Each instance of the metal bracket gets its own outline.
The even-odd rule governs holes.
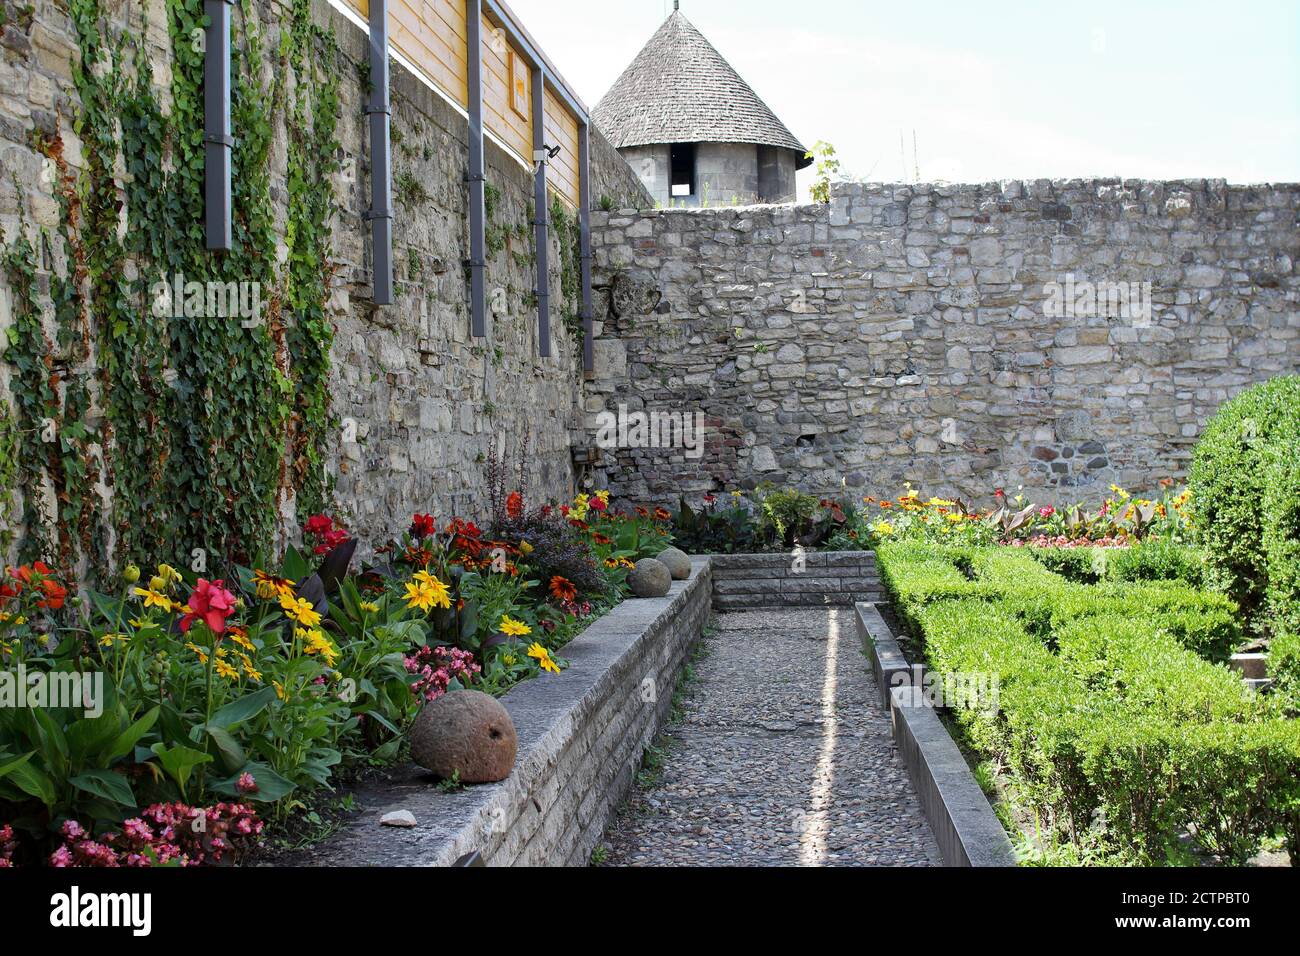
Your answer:
[[[378,211],[367,209],[362,215],[363,221],[386,220],[391,220],[395,218],[392,209]]]

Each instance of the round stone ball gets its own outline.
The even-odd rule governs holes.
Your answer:
[[[455,778],[466,784],[488,783],[503,780],[510,775],[516,759],[518,744],[516,731],[508,712],[498,700],[482,692],[469,690],[454,690],[424,706],[414,722],[410,735],[411,752],[414,762],[445,780]]]
[[[634,595],[639,598],[654,598],[666,596],[671,588],[672,576],[667,566],[658,560],[651,558],[646,558],[637,561],[634,568],[628,575],[628,584]]]
[[[673,580],[685,580],[690,577],[691,569],[691,562],[689,556],[678,548],[670,547],[659,554],[656,559],[667,567]]]

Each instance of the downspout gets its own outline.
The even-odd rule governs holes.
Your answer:
[[[594,379],[594,324],[592,294],[592,257],[590,219],[591,198],[590,179],[590,127],[588,123],[580,123],[578,132],[579,150],[580,208],[579,212],[580,228],[581,293],[582,297],[581,315],[583,332],[583,361],[584,379]]]
[[[231,157],[234,143],[231,125],[231,10],[234,0],[204,0],[204,9],[209,21],[205,37],[204,81],[205,217],[206,249],[226,251],[232,248],[231,208],[232,204]]]
[[[535,172],[534,218],[536,258],[539,357],[546,358],[551,356],[549,270],[549,214],[547,188],[547,158],[545,136],[545,81],[542,68],[535,66],[532,72],[532,117]]]
[[[373,302],[377,305],[390,305],[393,301],[392,246],[391,144],[390,133],[391,110],[388,46],[388,0],[369,0],[370,73],[371,91],[370,102],[366,109],[370,125],[371,167],[371,207],[365,216],[371,223],[373,266]]]
[[[486,267],[484,139],[482,109],[482,23],[481,0],[466,0],[467,28],[467,90],[469,123],[468,170],[467,174],[470,236],[470,254],[468,262],[471,280],[471,332],[474,337],[484,337],[486,333],[486,302],[485,271]]]

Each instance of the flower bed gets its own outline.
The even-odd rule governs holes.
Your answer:
[[[335,518],[315,516],[305,526],[306,549],[290,548],[277,568],[231,567],[221,576],[161,566],[146,580],[135,567],[125,568],[115,592],[76,591],[66,577],[40,561],[7,571],[0,592],[0,655],[9,675],[32,675],[41,687],[84,675],[85,691],[67,699],[34,699],[0,709],[0,866],[31,864],[116,866],[240,861],[256,848],[264,817],[275,826],[307,808],[313,791],[332,785],[348,768],[396,759],[407,727],[423,703],[462,686],[500,695],[518,682],[564,668],[559,651],[590,622],[623,599],[631,560],[660,552],[671,538],[664,522],[648,512],[614,513],[604,492],[559,508],[526,509],[522,493],[503,494],[498,476],[493,492],[495,518],[487,531],[459,518],[444,523],[417,514],[404,536],[377,549],[375,561],[352,569],[358,544]]]
[[[967,745],[1006,774],[1012,801],[1036,816],[1041,858],[1071,862],[1188,862],[1188,845],[1212,859],[1241,863],[1265,840],[1281,835],[1294,857],[1300,847],[1300,722],[1287,716],[1284,700],[1244,694],[1237,675],[1200,655],[1220,656],[1237,638],[1240,621],[1229,599],[1175,582],[1076,584],[1047,569],[1026,551],[907,542],[879,546],[880,574],[901,619],[922,641],[929,664],[943,675],[989,674],[999,681],[999,707],[955,711]]]

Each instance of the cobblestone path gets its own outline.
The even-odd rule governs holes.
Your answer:
[[[941,865],[939,851],[893,744],[888,715],[873,705],[875,692],[868,664],[860,650],[850,609],[782,609],[728,613],[717,617],[717,629],[703,640],[694,680],[686,685],[682,719],[668,727],[660,754],[653,756],[628,802],[612,822],[597,858],[605,865],[847,865]]]

